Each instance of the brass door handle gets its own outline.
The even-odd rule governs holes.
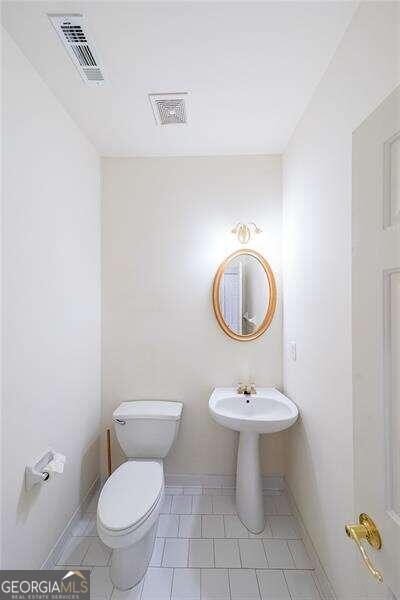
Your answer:
[[[361,513],[359,517],[359,524],[352,525],[348,525],[344,528],[347,534],[356,544],[361,554],[364,563],[375,579],[381,583],[383,582],[383,576],[373,565],[361,541],[364,539],[376,550],[380,550],[382,546],[382,542],[380,534],[375,524],[367,514]]]

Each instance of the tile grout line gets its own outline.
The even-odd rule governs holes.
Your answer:
[[[163,538],[163,547],[161,555],[160,563],[160,567],[164,566],[163,565],[164,556],[166,544],[166,538]],[[146,572],[147,574],[147,571]]]
[[[257,569],[255,569],[255,574],[258,588],[259,594],[260,599],[262,600],[262,596],[261,592],[260,583],[259,581]]]
[[[269,562],[265,546],[264,541],[264,539],[261,539],[261,541],[264,553],[266,560],[267,565],[267,569],[270,569],[269,564]]]
[[[311,574],[313,578],[315,586],[317,590],[320,600],[325,600],[325,595],[322,589],[317,576],[315,568],[312,572],[311,570]]]
[[[188,567],[190,563],[190,555],[191,549],[192,539],[189,539],[188,557]]]
[[[173,588],[174,584],[175,576],[175,568],[173,568],[171,583],[169,599],[170,600],[172,599]]]
[[[139,598],[138,600],[141,600],[143,595],[144,586],[146,574],[146,572],[142,579],[140,583],[141,583],[141,586]],[[110,599],[112,600],[112,598]]]
[[[243,569],[243,563],[242,559],[241,550],[239,542],[239,539],[237,539],[235,540],[239,551],[239,556],[241,567],[239,568]]]
[[[228,577],[228,583],[230,599],[232,598],[232,590],[230,576],[230,570],[228,567],[227,571]]]
[[[91,540],[87,548],[87,549],[82,557],[80,564],[80,566],[84,566],[83,563],[89,550],[92,543],[92,542]]]
[[[200,600],[201,600],[202,596],[202,582],[201,584],[202,579],[201,574],[202,576],[202,570],[203,569],[199,568],[199,596]]]
[[[288,592],[291,599],[291,600],[295,600],[295,598],[293,597],[288,584],[286,576],[285,570],[282,570],[283,575]]]
[[[297,567],[296,563],[295,558],[288,542],[289,542],[289,540],[285,540],[286,546],[287,544],[288,549],[293,561],[293,563],[295,567],[296,569]]]

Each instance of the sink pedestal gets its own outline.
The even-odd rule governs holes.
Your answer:
[[[241,431],[239,434],[239,442],[237,464],[236,493],[236,504],[239,518],[249,531],[253,533],[259,533],[264,530],[265,522],[263,503],[261,474],[260,467],[259,444],[259,433],[250,431]]]
[[[296,405],[288,398],[274,388],[258,388],[256,394],[249,395],[241,394],[234,388],[215,388],[209,400],[209,410],[214,420],[221,425],[239,433],[239,443],[237,463],[236,498],[236,506],[239,517],[248,530],[255,534],[263,531],[265,526],[259,451],[259,440],[260,434],[267,434],[285,430],[295,423],[299,414]]]

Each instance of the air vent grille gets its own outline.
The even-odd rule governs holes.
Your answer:
[[[150,94],[149,93],[149,98],[156,121],[159,125],[182,124],[187,123],[187,113],[185,99],[187,92],[182,93]]]
[[[160,117],[161,124],[186,123],[186,118],[184,102],[183,100],[157,100],[156,102]]]
[[[84,81],[91,84],[99,84],[104,83],[104,77],[103,68],[98,57],[98,53],[88,32],[87,26],[83,15],[48,15],[62,42]]]
[[[90,66],[97,66],[94,58],[89,46],[85,45],[73,45],[71,47],[80,65],[85,67]]]
[[[72,43],[87,43],[86,37],[80,25],[74,26],[69,24],[61,25],[61,29],[65,36],[68,41]]]
[[[89,81],[95,81],[100,82],[104,80],[101,72],[100,69],[88,69],[84,68],[83,71],[84,71],[86,76]]]

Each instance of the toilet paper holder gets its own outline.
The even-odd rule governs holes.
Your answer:
[[[65,456],[49,448],[41,458],[32,465],[25,466],[25,486],[27,490],[32,489],[36,484],[43,483],[49,480],[53,474],[57,473],[62,474],[66,460]]]

